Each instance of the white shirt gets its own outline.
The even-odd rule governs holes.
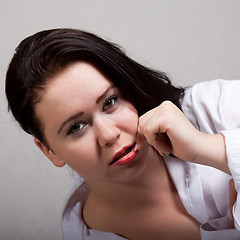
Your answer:
[[[198,83],[191,88],[187,89],[181,102],[181,106],[184,113],[196,128],[205,133],[211,134],[220,133],[224,135],[229,166],[232,176],[226,174],[214,168],[197,164],[185,162],[176,158],[168,156],[164,157],[167,168],[172,178],[182,202],[188,213],[201,223],[200,231],[202,240],[235,240],[240,239],[240,110],[239,106],[240,100],[240,80],[234,80],[230,81],[222,80],[215,80],[206,82]],[[64,240],[121,240],[126,239],[113,233],[109,233],[86,228],[87,227],[79,214],[90,192],[90,187],[79,176],[76,180],[63,212],[62,229]],[[233,178],[237,195],[237,199],[233,211],[234,221],[236,229],[228,229],[233,220],[231,216],[229,205],[229,180]]]

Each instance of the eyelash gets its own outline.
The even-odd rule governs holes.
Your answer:
[[[80,133],[81,133],[82,130],[86,127],[87,123],[81,122],[74,122],[69,128],[67,132],[67,136],[70,135],[76,135]],[[79,130],[79,125],[85,125],[80,129]],[[76,129],[77,127],[77,131]]]
[[[118,96],[116,95],[112,95],[106,99],[102,108],[102,111],[105,112],[110,109],[116,105],[117,105],[118,101]],[[110,101],[111,103],[110,107],[109,105],[108,107],[107,105]],[[113,99],[114,101],[114,103],[112,103]]]
[[[77,135],[81,133],[83,129],[87,126],[87,123],[79,121],[72,123],[67,132],[67,136],[70,135]],[[117,105],[118,101],[118,97],[117,95],[113,95],[111,96],[106,99],[102,108],[102,111],[105,112],[107,111],[116,105]],[[80,129],[79,130],[80,125],[85,125]],[[111,104],[110,106],[106,106],[110,103]],[[77,127],[77,131],[76,129]],[[115,102],[112,102],[113,101]]]

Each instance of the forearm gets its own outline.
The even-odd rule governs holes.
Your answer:
[[[167,154],[171,153],[182,160],[207,165],[216,168],[229,174],[228,161],[226,153],[225,140],[223,134],[205,134],[196,129],[183,113],[175,105],[168,101],[165,102],[141,116],[139,120],[139,128],[138,134],[145,136],[149,144],[150,144],[162,155],[163,153]]]
[[[201,133],[201,140],[199,143],[199,151],[194,160],[195,164],[196,163],[207,165],[218,169],[228,174],[231,174],[229,169],[228,166],[228,161],[226,153],[226,149],[224,136],[221,134],[207,134]]]

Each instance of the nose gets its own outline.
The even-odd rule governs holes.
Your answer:
[[[107,118],[108,117],[99,117],[95,120],[94,124],[94,128],[96,137],[98,142],[100,146],[104,147],[108,147],[112,145],[118,138],[120,135],[120,129],[116,126],[115,121],[112,120]]]

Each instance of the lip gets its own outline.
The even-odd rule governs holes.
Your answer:
[[[115,154],[111,161],[109,165],[116,166],[120,166],[129,164],[129,163],[135,159],[138,153],[139,152],[135,150],[135,144],[131,144],[131,145],[126,146],[121,149],[120,151]],[[114,160],[123,154],[127,149],[128,149],[131,148],[131,151],[121,158],[117,160]]]

